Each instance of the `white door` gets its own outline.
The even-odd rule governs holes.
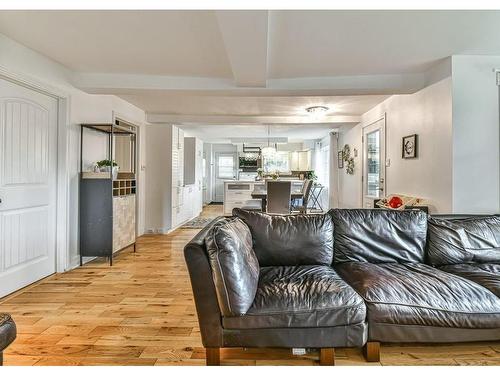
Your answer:
[[[215,167],[216,171],[215,176],[215,202],[223,202],[224,194],[224,180],[235,180],[237,172],[237,153],[227,153],[219,152],[215,154]]]
[[[374,208],[374,200],[384,197],[385,191],[385,118],[363,128],[363,208]]]
[[[7,81],[0,80],[0,257],[0,297],[8,294],[55,272],[56,198],[57,128],[57,100]]]

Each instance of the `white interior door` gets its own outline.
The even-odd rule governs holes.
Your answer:
[[[363,128],[363,208],[374,208],[374,200],[384,197],[385,191],[385,154],[385,118]]]
[[[233,153],[219,152],[215,154],[215,202],[223,202],[224,194],[224,180],[235,180],[237,176],[237,153]]]
[[[0,80],[0,257],[0,297],[8,294],[55,272],[56,198],[57,132],[57,100],[7,81]]]

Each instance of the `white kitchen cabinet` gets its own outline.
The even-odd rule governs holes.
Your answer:
[[[303,151],[292,151],[290,154],[290,169],[293,171],[308,171],[312,169],[312,158],[310,149]]]
[[[196,183],[196,162],[197,164],[196,155],[197,151],[196,146],[196,142],[198,140],[194,137],[185,137],[184,140],[184,185],[191,185]]]
[[[183,130],[174,125],[172,128],[172,227],[176,227],[184,221],[183,207],[184,203],[184,134]]]

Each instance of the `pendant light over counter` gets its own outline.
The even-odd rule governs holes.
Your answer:
[[[276,145],[270,145],[270,125],[267,125],[267,146],[263,147],[261,150],[261,152],[264,157],[268,157],[273,156],[276,152]]]

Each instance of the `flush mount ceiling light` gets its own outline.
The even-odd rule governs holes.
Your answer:
[[[310,114],[314,116],[322,115],[326,113],[329,109],[329,107],[323,106],[310,106],[312,107],[307,107],[305,110]]]

